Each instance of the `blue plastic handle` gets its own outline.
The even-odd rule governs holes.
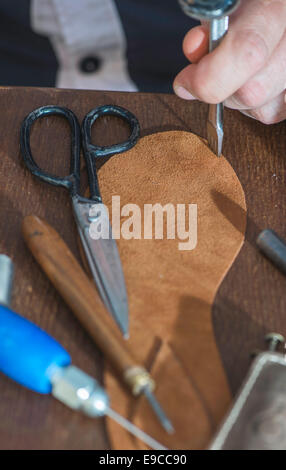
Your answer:
[[[44,331],[29,321],[15,313],[8,308],[0,305],[0,371],[19,383],[39,393],[47,394],[51,392],[51,385],[50,378],[53,370],[58,367],[63,367],[71,364],[71,359],[69,355],[62,346]]]

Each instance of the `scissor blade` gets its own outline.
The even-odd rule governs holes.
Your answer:
[[[127,336],[129,324],[128,317],[128,304],[125,283],[121,264],[116,242],[112,239],[105,239],[93,240],[91,239],[87,229],[85,228],[84,239],[89,248],[91,262],[89,263],[92,274],[104,302],[107,307],[125,336]]]
[[[73,206],[78,224],[79,233],[85,252],[93,278],[96,284],[102,300],[112,315],[122,332],[124,336],[128,337],[129,325],[129,320],[127,294],[123,272],[116,242],[112,237],[112,230],[109,222],[106,218],[106,213],[102,212],[102,205],[100,205],[101,209],[101,213],[99,217],[95,217],[91,215],[91,208],[95,206],[89,203],[84,203],[74,200]],[[99,233],[97,229],[104,222],[106,226],[105,236],[109,232],[109,238],[95,238],[90,235]]]

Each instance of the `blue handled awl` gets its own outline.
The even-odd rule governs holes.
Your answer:
[[[108,395],[95,379],[71,364],[71,358],[67,351],[54,339],[44,331],[31,322],[12,311],[8,306],[9,288],[0,292],[0,371],[23,386],[42,394],[51,394],[67,406],[75,410],[79,410],[89,416],[94,418],[106,415],[113,419],[131,433],[154,449],[166,449],[162,445],[110,408]],[[11,279],[12,264],[8,262],[9,258],[0,256],[0,278]]]

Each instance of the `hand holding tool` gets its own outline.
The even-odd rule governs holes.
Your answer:
[[[78,368],[72,365],[70,356],[60,344],[45,332],[29,321],[4,306],[0,306],[0,371],[22,385],[41,394],[50,394],[70,408],[81,411],[92,418],[102,417],[106,415],[115,420],[128,431],[154,449],[166,449],[162,445],[110,408],[109,399],[105,391],[96,380]]]
[[[178,0],[183,10],[188,16],[205,21],[209,21],[210,34],[209,35],[209,52],[212,52],[220,43],[228,29],[228,15],[238,6],[239,0]],[[223,103],[217,104],[210,104],[207,121],[207,140],[212,151],[218,156],[220,156],[222,152],[223,136]]]
[[[45,222],[34,216],[29,216],[24,218],[22,229],[25,240],[33,255],[51,281],[79,320],[101,350],[108,358],[135,396],[144,394],[148,400],[164,428],[170,433],[174,429],[153,394],[154,382],[147,371],[139,365],[129,350],[125,342],[110,323],[104,307],[93,285],[57,232]]]
[[[125,109],[118,106],[107,105],[93,109],[84,118],[81,131],[77,118],[71,110],[57,106],[45,106],[32,111],[24,120],[21,127],[20,147],[24,161],[31,173],[46,183],[66,188],[70,193],[72,200],[74,214],[77,226],[91,272],[102,299],[107,308],[111,313],[124,335],[128,335],[128,306],[126,288],[119,255],[116,243],[112,236],[112,230],[109,223],[108,238],[91,239],[89,230],[92,223],[94,232],[102,223],[105,216],[97,178],[96,161],[104,157],[108,157],[131,149],[136,143],[139,137],[140,129],[138,121],[134,115]],[[39,119],[52,115],[61,116],[68,120],[71,127],[72,138],[70,168],[71,174],[63,178],[52,175],[39,168],[33,158],[30,145],[30,134],[32,125]],[[123,143],[102,147],[91,143],[91,129],[96,120],[102,116],[116,116],[128,122],[131,132],[129,139]],[[80,196],[80,164],[81,136],[82,138],[83,152],[88,174],[90,194],[90,199]],[[95,206],[100,204],[96,217],[91,216]]]

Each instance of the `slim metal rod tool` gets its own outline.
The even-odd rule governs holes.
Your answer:
[[[222,150],[224,132],[223,129],[223,102],[218,104],[210,104],[209,107],[207,122],[207,138],[209,145],[211,149],[217,156],[221,156]],[[224,36],[227,32],[228,28],[229,20],[228,16],[220,18],[211,20],[209,26],[209,51],[212,52],[220,43]]]
[[[149,388],[144,388],[143,392],[149,403],[156,415],[159,419],[162,425],[166,431],[171,435],[174,431],[173,425],[167,417],[165,413],[154,395],[150,390]]]
[[[97,293],[94,286],[57,232],[48,224],[36,216],[27,216],[23,222],[22,229],[25,240],[33,255],[55,287],[69,306],[83,326],[112,364],[134,396],[146,395],[148,400],[161,424],[168,433],[172,432],[173,427],[153,395],[155,384],[149,373],[134,357],[128,346],[116,329]]]
[[[158,450],[167,450],[167,448],[162,445],[157,441],[126,419],[121,415],[116,412],[112,409],[111,408],[107,408],[105,412],[105,414],[115,421],[129,432],[153,449]]]

